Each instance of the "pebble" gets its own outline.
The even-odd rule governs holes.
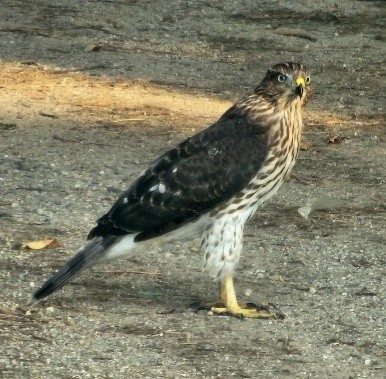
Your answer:
[[[54,314],[54,307],[52,306],[46,308],[46,313],[52,314],[53,312]]]

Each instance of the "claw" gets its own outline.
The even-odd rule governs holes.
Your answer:
[[[242,307],[237,304],[237,306],[227,307],[212,307],[211,310],[213,314],[222,315],[228,315],[233,316],[239,318],[255,318],[274,319],[278,319],[277,315],[273,312],[266,310],[260,310],[255,307]]]

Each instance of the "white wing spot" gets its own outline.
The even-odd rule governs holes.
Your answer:
[[[175,173],[176,173],[178,169],[177,168],[177,167],[173,169],[172,172]]]
[[[123,204],[127,204],[128,202],[128,198],[126,197],[124,198],[123,199]]]
[[[151,192],[155,191],[157,189],[158,185],[156,185],[152,186],[149,190]]]
[[[161,193],[165,193],[166,189],[165,185],[162,183],[160,183],[158,187],[159,192]]]

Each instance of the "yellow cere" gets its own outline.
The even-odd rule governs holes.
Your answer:
[[[302,85],[304,88],[305,84],[305,81],[303,77],[300,76],[295,79],[296,86],[298,86]]]

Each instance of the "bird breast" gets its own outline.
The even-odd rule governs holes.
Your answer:
[[[245,188],[238,194],[221,207],[219,218],[224,213],[236,213],[248,211],[248,219],[269,200],[274,196],[282,184],[289,175],[295,163],[299,150],[302,127],[302,120],[301,107],[300,103],[292,106],[283,111],[278,113],[277,117],[270,126],[270,141],[267,154],[265,160],[260,169]]]

